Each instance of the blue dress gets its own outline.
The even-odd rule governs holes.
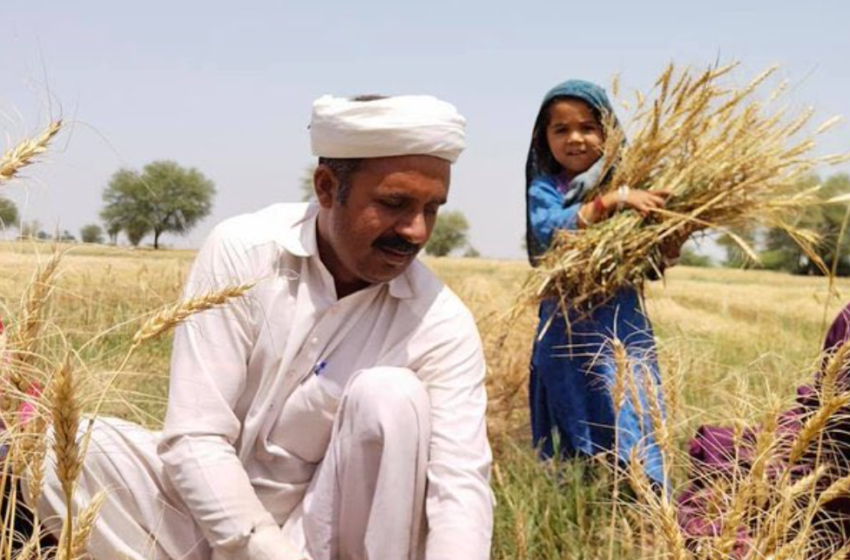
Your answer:
[[[539,311],[539,324],[532,354],[530,378],[530,405],[533,442],[543,457],[552,457],[558,451],[562,457],[590,455],[613,449],[616,443],[620,461],[628,463],[632,449],[637,446],[649,477],[663,484],[663,466],[660,452],[654,441],[643,375],[652,375],[653,387],[660,387],[654,337],[650,322],[643,309],[641,294],[630,288],[620,290],[609,302],[594,309],[588,317],[569,309],[569,326],[554,300],[542,301]],[[569,190],[558,177],[542,175],[532,180],[528,189],[528,217],[529,231],[540,246],[547,247],[557,229],[576,229],[579,203],[564,206],[565,195]],[[633,365],[631,389],[616,415],[611,390],[616,375],[609,341],[616,337],[623,343]],[[636,400],[640,400],[640,408],[635,408]]]

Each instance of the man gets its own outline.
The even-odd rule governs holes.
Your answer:
[[[432,231],[439,208],[447,199],[451,165],[463,149],[465,121],[451,105],[427,96],[369,97],[350,100],[325,97],[315,101],[311,126],[312,151],[320,158],[314,177],[317,203],[281,204],[219,224],[201,250],[187,282],[186,297],[260,279],[246,297],[190,318],[175,334],[168,411],[161,436],[118,420],[98,421],[76,496],[83,504],[104,485],[110,492],[88,547],[95,560],[119,558],[289,560],[372,559],[484,560],[488,558],[492,524],[492,498],[488,483],[491,458],[485,428],[484,361],[476,328],[469,310],[415,258]],[[40,507],[42,518],[65,512],[57,480],[49,483]]]

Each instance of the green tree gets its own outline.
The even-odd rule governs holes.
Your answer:
[[[682,248],[679,264],[684,266],[701,267],[712,267],[712,262],[711,257],[701,253],[694,249],[686,246]]]
[[[457,249],[460,249],[468,245],[468,237],[469,223],[461,211],[449,211],[439,213],[437,220],[430,237],[425,247],[425,251],[430,255],[437,256],[445,256]]]
[[[313,198],[315,194],[313,179],[317,164],[310,164],[305,169],[300,179],[299,184],[301,195],[301,201],[306,202]]]
[[[83,243],[87,243],[102,244],[104,240],[104,233],[102,228],[96,224],[87,224],[80,229],[80,238]]]
[[[816,248],[816,254],[829,270],[835,269],[838,274],[843,276],[850,275],[850,255],[846,254],[850,238],[850,228],[845,228],[839,240],[848,208],[847,204],[825,204],[808,206],[799,212],[796,219],[795,227],[811,230],[820,236],[820,241]],[[764,251],[762,255],[763,266],[768,269],[781,270],[797,274],[817,275],[823,273],[815,261],[803,252],[791,236],[784,230],[777,228],[766,231]],[[850,177],[846,174],[836,174],[824,181],[817,197],[824,201],[837,196],[850,193]],[[820,181],[815,175],[802,180],[801,188],[817,185]]]
[[[107,223],[106,229],[106,233],[112,245],[117,245],[118,236],[121,232],[121,224],[116,222],[114,223]]]
[[[481,256],[480,252],[473,246],[468,244],[466,249],[463,254],[463,258],[480,258]]]
[[[186,169],[171,161],[155,161],[145,166],[141,173],[127,169],[121,169],[113,175],[103,194],[104,207],[101,214],[109,232],[123,231],[132,245],[137,246],[149,232],[154,238],[154,248],[158,249],[160,236],[166,232],[184,234],[210,213],[215,189],[214,183],[194,168]]]
[[[5,198],[0,198],[0,228],[7,228],[18,223],[19,217],[18,210],[14,202]]]
[[[44,233],[41,229],[40,223],[36,220],[31,220],[29,221],[21,221],[18,227],[20,239],[30,239],[41,238],[40,234]]]

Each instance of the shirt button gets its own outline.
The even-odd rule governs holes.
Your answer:
[[[311,344],[316,345],[318,344],[319,340],[318,338],[313,338],[311,342]]]

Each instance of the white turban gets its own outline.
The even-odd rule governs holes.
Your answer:
[[[331,158],[366,158],[411,155],[432,155],[454,163],[464,148],[465,126],[466,122],[453,105],[431,96],[417,95],[396,96],[366,101],[358,101],[326,95],[315,101],[310,125],[312,152],[315,156]]]

